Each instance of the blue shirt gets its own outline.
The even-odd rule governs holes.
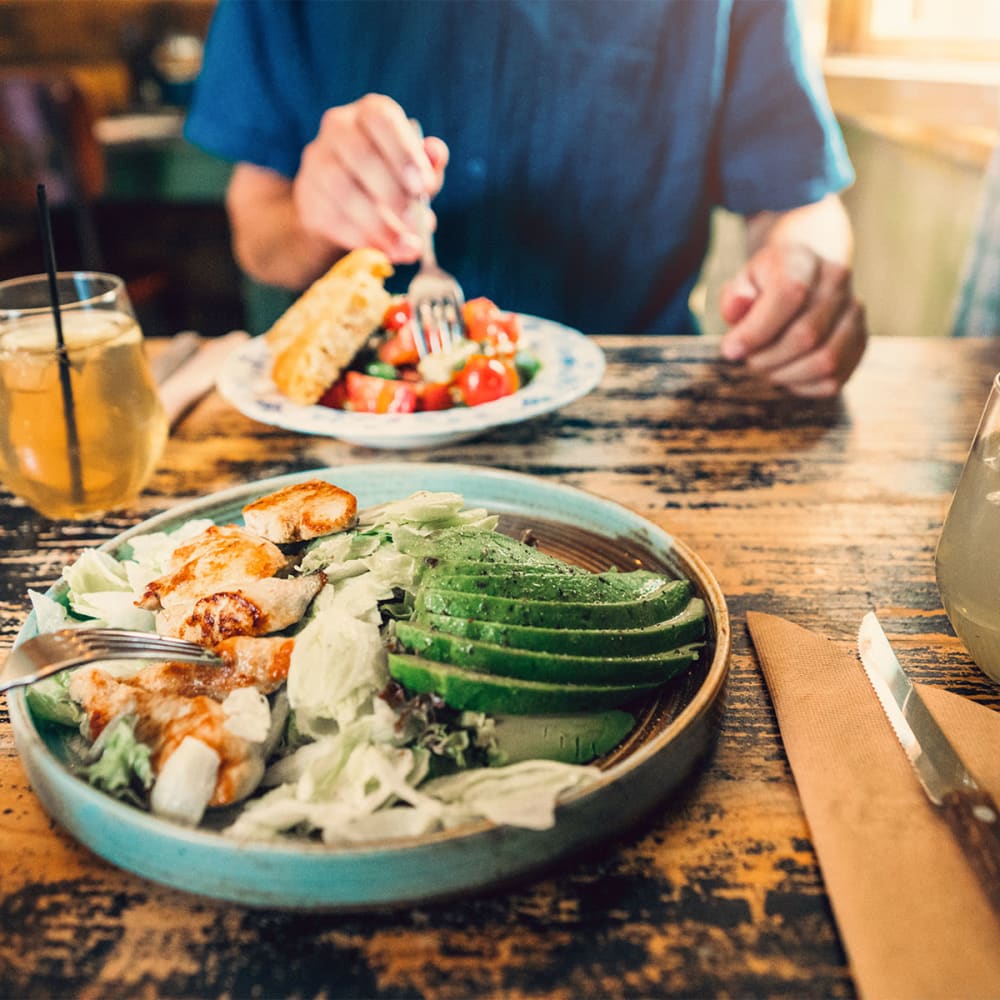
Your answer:
[[[504,308],[544,316],[591,333],[689,333],[697,330],[687,302],[707,250],[711,209],[718,204],[740,214],[786,209],[816,201],[852,182],[852,169],[822,86],[807,67],[793,0],[378,0],[292,3],[285,0],[220,0],[185,133],[191,141],[228,160],[251,162],[293,178],[304,146],[315,137],[323,111],[373,92],[386,93],[449,145],[451,157],[443,189],[436,199],[438,258],[472,296],[487,295]],[[402,289],[411,273],[403,268],[394,279]]]

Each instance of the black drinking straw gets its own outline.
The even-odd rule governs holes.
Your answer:
[[[82,503],[83,495],[82,470],[69,358],[63,333],[59,300],[54,245],[52,234],[50,213],[48,208],[45,185],[40,183],[37,188],[40,225],[48,275],[50,298],[57,340],[57,350],[64,416],[67,433],[67,447],[72,501],[76,504]]]

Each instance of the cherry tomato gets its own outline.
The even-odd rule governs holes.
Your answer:
[[[468,338],[479,343],[487,342],[505,353],[512,353],[520,333],[519,322],[516,314],[503,312],[489,298],[479,297],[465,302],[462,312]]]
[[[482,354],[476,354],[471,356],[456,377],[455,383],[459,389],[463,400],[469,406],[474,406],[498,399],[516,392],[520,384],[518,373],[514,365],[498,358],[492,358]]]
[[[399,368],[408,365],[415,365],[419,360],[419,356],[413,336],[412,326],[406,324],[395,335],[384,342],[378,348],[377,353],[379,360]]]
[[[451,394],[451,388],[449,383],[421,383],[418,389],[418,402],[417,409],[426,411],[443,410],[453,407],[454,403]]]
[[[392,301],[386,311],[382,320],[382,327],[391,332],[397,332],[409,325],[412,319],[412,312],[409,301],[404,298],[399,298]]]
[[[417,402],[417,390],[412,383],[400,380],[383,379],[355,371],[348,371],[346,375],[346,387],[347,401],[354,412],[383,413],[406,413],[415,411]]]

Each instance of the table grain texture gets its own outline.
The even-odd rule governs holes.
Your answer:
[[[710,338],[602,338],[609,369],[598,391],[555,414],[432,452],[379,452],[260,425],[238,414],[218,395],[209,396],[177,426],[150,486],[135,507],[99,521],[68,524],[48,522],[0,492],[0,649],[9,649],[29,610],[27,590],[48,588],[80,551],[179,501],[263,477],[333,465],[404,459],[481,464],[558,480],[629,506],[694,548],[714,572],[728,600],[734,628],[732,668],[721,734],[713,757],[635,831],[517,885],[459,901],[367,914],[303,914],[218,903],[152,884],[101,861],[51,822],[31,792],[15,750],[4,697],[0,700],[0,997],[123,997],[592,998],[766,996],[853,997],[855,993],[768,695],[745,628],[747,609],[778,614],[839,641],[850,641],[865,610],[877,610],[910,675],[1000,710],[1000,689],[978,672],[949,626],[934,582],[933,549],[993,375],[1000,367],[1000,341],[876,338],[841,399],[818,402],[791,399],[718,358],[718,342]]]

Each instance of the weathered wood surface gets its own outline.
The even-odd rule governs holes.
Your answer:
[[[948,625],[934,584],[932,551],[993,374],[1000,369],[1000,342],[877,339],[841,401],[816,403],[789,400],[718,360],[712,340],[606,338],[609,368],[600,390],[555,415],[442,450],[404,455],[407,459],[492,465],[561,480],[632,507],[691,545],[712,568],[729,600],[735,636],[728,704],[718,747],[706,767],[637,831],[523,885],[460,902],[368,915],[305,915],[220,904],[158,887],[100,861],[51,824],[27,785],[0,696],[0,997],[544,997],[549,998],[772,995],[848,997],[854,990],[768,698],[745,628],[746,609],[775,613],[847,642],[866,609],[877,609],[912,676],[1000,709],[1000,690],[976,670]],[[184,498],[287,471],[400,457],[284,432],[246,420],[218,397],[209,397],[177,428],[148,492],[136,508],[100,523],[55,526],[0,494],[2,647],[9,646],[28,611],[27,589],[48,587],[77,552]]]

